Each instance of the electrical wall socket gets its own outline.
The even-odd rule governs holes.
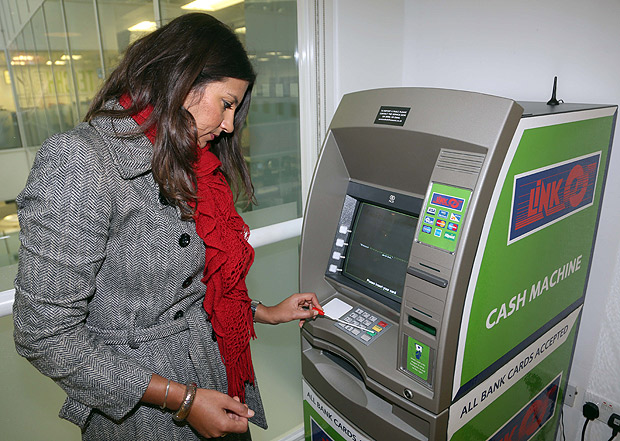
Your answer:
[[[620,414],[620,404],[611,401],[591,392],[587,391],[584,398],[584,403],[589,401],[594,403],[598,406],[599,410],[599,416],[600,417],[596,418],[605,424],[607,424],[610,417],[612,413]]]
[[[566,405],[571,407],[574,405],[575,401],[576,398],[579,393],[579,391],[577,387],[571,384],[567,384],[565,392],[564,405]]]

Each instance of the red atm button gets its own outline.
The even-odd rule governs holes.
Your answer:
[[[384,328],[387,327],[387,323],[383,322],[385,321],[381,321],[376,324]]]

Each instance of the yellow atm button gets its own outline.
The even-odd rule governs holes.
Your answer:
[[[378,326],[376,324],[372,329],[377,332],[379,332],[383,330],[384,329]]]

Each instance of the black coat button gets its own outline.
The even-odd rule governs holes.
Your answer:
[[[190,241],[190,235],[186,233],[184,233],[180,236],[179,240],[179,244],[181,247],[185,247],[189,245]]]
[[[160,191],[159,196],[159,201],[162,206],[168,206],[169,204],[169,202],[165,196]]]
[[[173,320],[177,320],[183,317],[184,315],[183,311],[180,310],[176,312],[173,318],[175,319]]]
[[[190,286],[193,280],[192,277],[189,277],[183,281],[182,286],[184,288],[186,288]]]

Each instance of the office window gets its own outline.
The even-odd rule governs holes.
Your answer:
[[[19,133],[15,103],[13,96],[11,84],[11,79],[9,73],[9,66],[4,52],[0,52],[0,70],[2,75],[0,79],[0,150],[5,149],[11,149],[21,147],[21,138]]]
[[[229,6],[219,9],[215,5],[211,11],[203,11],[211,14],[231,27],[237,34],[245,46],[258,74],[257,81],[254,87],[250,112],[242,134],[243,148],[255,188],[258,206],[247,206],[247,201],[240,199],[236,205],[251,229],[300,217],[302,213],[301,191],[298,81],[299,76],[296,56],[297,42],[297,8],[296,1],[282,1],[248,2],[240,1],[226,2]],[[162,0],[161,5],[161,16],[164,23],[182,14],[200,9],[192,9],[198,2],[187,0]]]
[[[3,156],[2,167],[11,178],[11,186],[3,185],[2,200],[13,200],[25,183],[28,166],[43,141],[53,134],[70,129],[82,120],[98,88],[116,66],[129,44],[155,28],[155,5],[159,4],[160,26],[180,15],[201,9],[192,9],[190,0],[88,0],[47,0],[23,3],[29,7],[18,10],[10,3],[2,2],[3,9],[8,9],[5,20],[21,31],[8,42],[8,58],[1,54],[0,60],[3,76],[0,81],[0,152],[21,148],[21,152]],[[240,128],[243,151],[254,183],[258,205],[249,205],[241,195],[237,202],[237,208],[252,229],[298,218],[302,213],[299,122],[298,69],[296,56],[297,42],[297,5],[295,0],[279,0],[254,2],[228,1],[225,6],[208,12],[231,27],[246,47],[258,75],[253,91],[252,103],[246,124]],[[17,104],[13,98],[13,85],[17,95]],[[10,79],[8,62],[14,75]]]
[[[14,4],[12,4],[8,0],[4,0],[2,4],[4,8],[3,12],[4,18],[7,28],[7,32],[9,35],[13,35],[18,27],[20,22],[18,16],[18,11]]]
[[[43,8],[39,8],[34,14],[31,21],[33,36],[33,46],[35,54],[36,63],[33,67],[38,95],[38,105],[41,116],[40,120],[46,124],[39,126],[37,133],[37,141],[32,140],[28,145],[37,147],[49,136],[62,130],[61,121],[57,104],[56,93],[53,78],[53,69],[52,56],[49,45],[49,39],[48,35],[45,31],[46,25]]]
[[[16,207],[14,202],[0,202],[0,267],[16,264],[18,260],[19,242],[19,225],[16,212]]]
[[[101,65],[99,37],[96,31],[97,27],[94,8],[92,0],[70,1],[65,0],[64,5],[65,12],[69,51],[60,55],[60,61],[71,67],[73,89],[77,92],[70,98],[77,112],[78,120],[82,120],[90,105],[91,101],[103,80]]]
[[[30,11],[28,1],[21,0],[16,2],[16,4],[18,7],[18,15],[20,19],[20,21],[24,22],[30,14]]]
[[[26,138],[24,142],[29,143],[33,140],[33,134],[36,130],[37,124],[35,120],[37,116],[34,107],[34,103],[32,85],[31,68],[34,63],[34,52],[26,49],[25,34],[30,29],[26,29],[26,32],[22,32],[9,47],[9,54],[13,75],[13,79],[19,103]]]
[[[67,34],[64,27],[63,13],[60,0],[47,0],[43,5],[49,48],[49,58],[46,63],[49,62],[51,76],[48,82],[51,99],[56,110],[58,121],[58,131],[63,131],[73,127],[79,119],[79,115],[75,106],[75,89],[71,71],[71,65],[68,61],[69,48],[67,41]]]
[[[48,58],[44,32],[34,32],[34,26],[42,23],[42,14],[36,14],[31,21],[26,24],[16,40],[16,44],[11,53],[11,61],[24,129],[26,145],[31,146],[39,145],[53,132],[50,123],[53,115],[49,111],[49,102],[46,92],[48,81],[46,75],[50,68],[46,65]]]
[[[97,4],[101,30],[101,36],[103,49],[104,67],[103,76],[107,77],[117,65],[128,46],[138,38],[155,29],[155,23],[153,3],[151,0],[120,1],[116,0],[98,0]]]

